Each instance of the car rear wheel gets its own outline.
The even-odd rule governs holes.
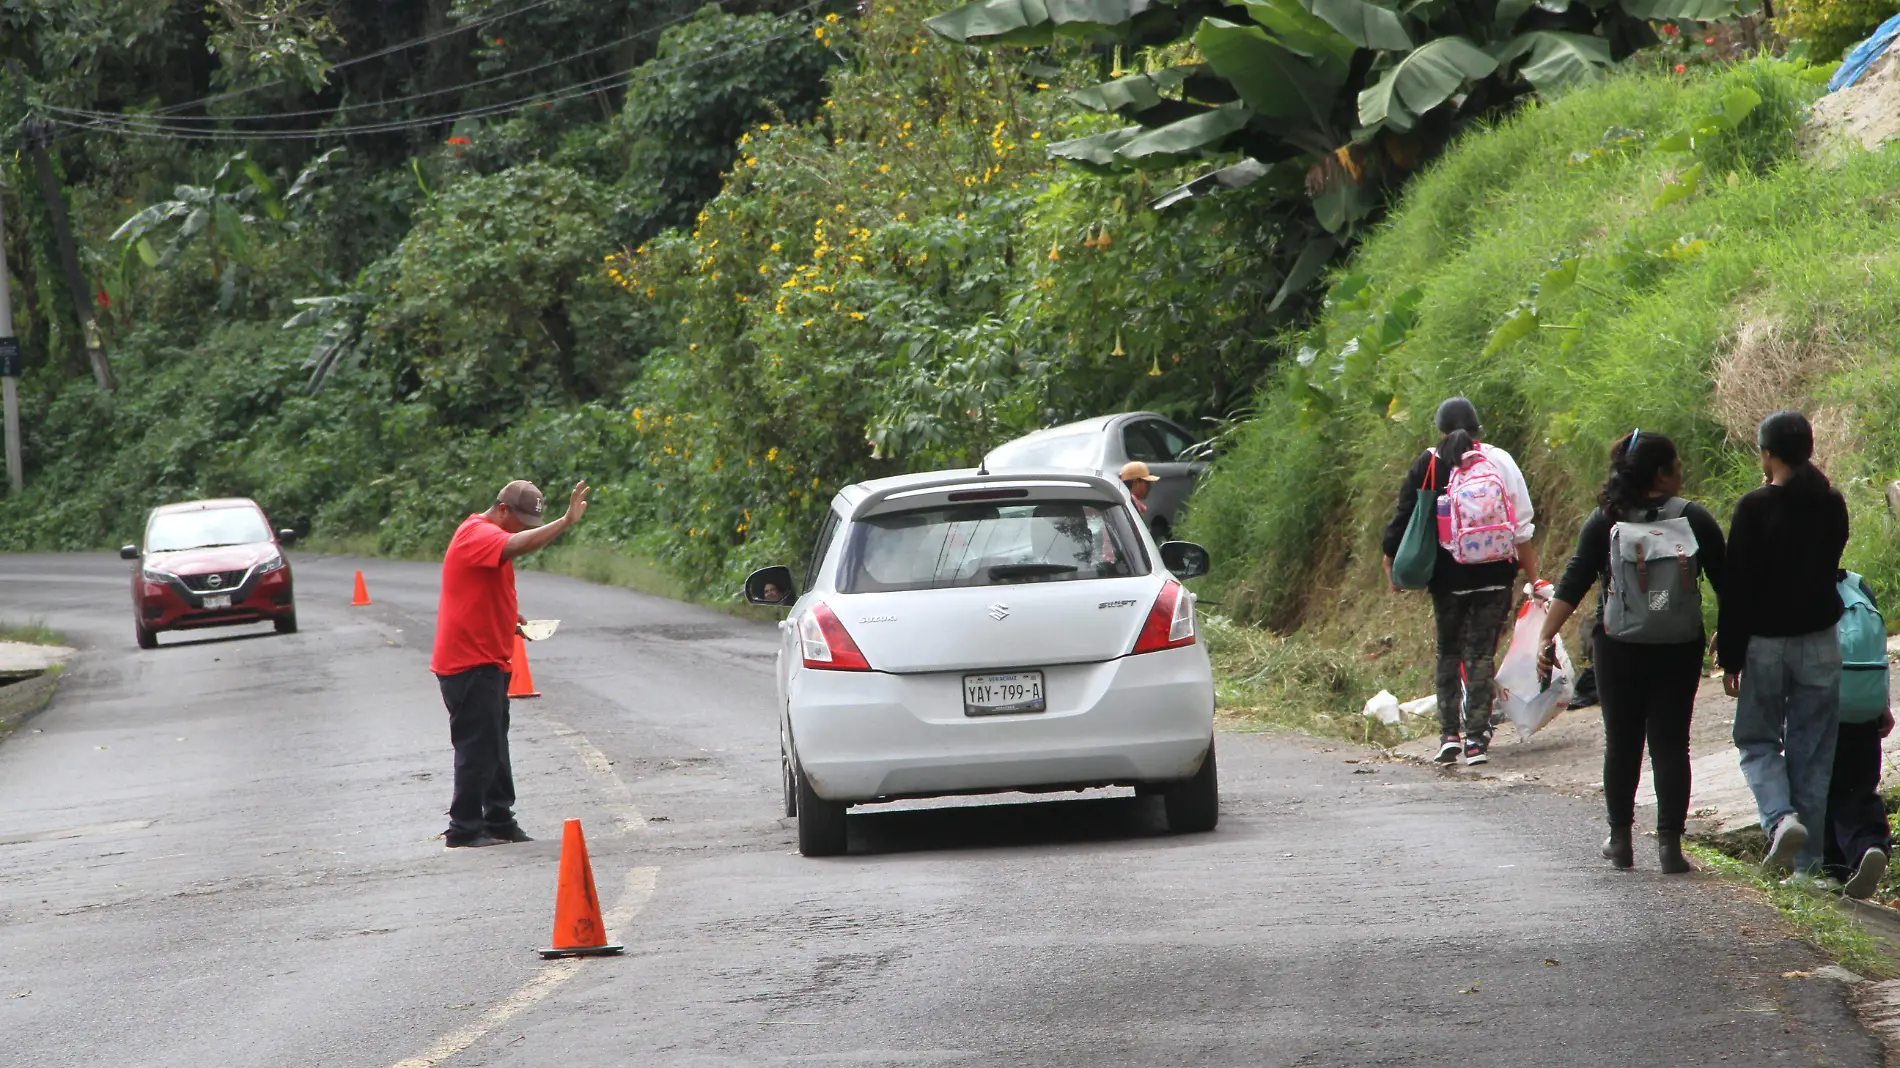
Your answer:
[[[784,817],[794,817],[798,816],[798,793],[796,777],[791,760],[782,743],[781,748],[781,762]]]
[[[846,821],[847,806],[843,803],[828,801],[815,794],[802,770],[794,762],[793,767],[796,780],[796,799],[799,849],[801,854],[808,857],[841,855],[847,851]]]
[[[158,645],[156,632],[138,623],[135,623],[135,634],[138,647],[142,649],[156,649]]]
[[[1210,740],[1209,748],[1200,768],[1191,779],[1167,786],[1163,793],[1164,805],[1170,830],[1176,833],[1191,833],[1211,831],[1218,822],[1218,785],[1214,743]]]
[[[292,612],[291,614],[273,620],[276,633],[281,634],[293,634],[298,632],[298,623],[296,614]]]

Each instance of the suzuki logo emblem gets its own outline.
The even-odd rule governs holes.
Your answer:
[[[987,613],[992,619],[999,621],[1003,620],[1009,616],[1010,612],[1009,606],[999,602],[989,606]]]
[[[221,574],[213,573],[207,579],[207,584],[211,589],[216,589],[222,586],[223,580]]]

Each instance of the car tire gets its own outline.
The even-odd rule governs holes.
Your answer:
[[[816,795],[803,772],[794,761],[799,852],[808,857],[841,855],[847,852],[846,817],[847,806],[843,803],[828,801]]]
[[[798,791],[795,770],[782,742],[781,749],[782,787],[784,816],[789,818],[798,816]]]
[[[298,622],[296,614],[293,612],[286,616],[276,618],[273,622],[276,633],[282,635],[295,634],[298,630]]]
[[[153,630],[147,628],[141,624],[135,622],[135,631],[136,641],[139,648],[148,650],[158,648],[157,633]]]
[[[1179,783],[1169,785],[1162,794],[1169,828],[1175,833],[1196,833],[1214,830],[1218,820],[1218,782],[1214,742],[1210,740],[1208,750],[1200,768],[1192,778]]]

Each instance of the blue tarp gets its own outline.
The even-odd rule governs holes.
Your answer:
[[[1885,22],[1868,38],[1851,50],[1843,60],[1839,68],[1830,79],[1827,86],[1829,92],[1835,92],[1855,84],[1865,73],[1868,68],[1886,52],[1900,34],[1900,15],[1896,15]]]

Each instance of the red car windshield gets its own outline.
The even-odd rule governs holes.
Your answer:
[[[227,507],[196,511],[162,514],[152,518],[146,534],[145,552],[150,553],[176,551],[217,546],[256,543],[270,540],[270,532],[260,512],[251,507]]]

